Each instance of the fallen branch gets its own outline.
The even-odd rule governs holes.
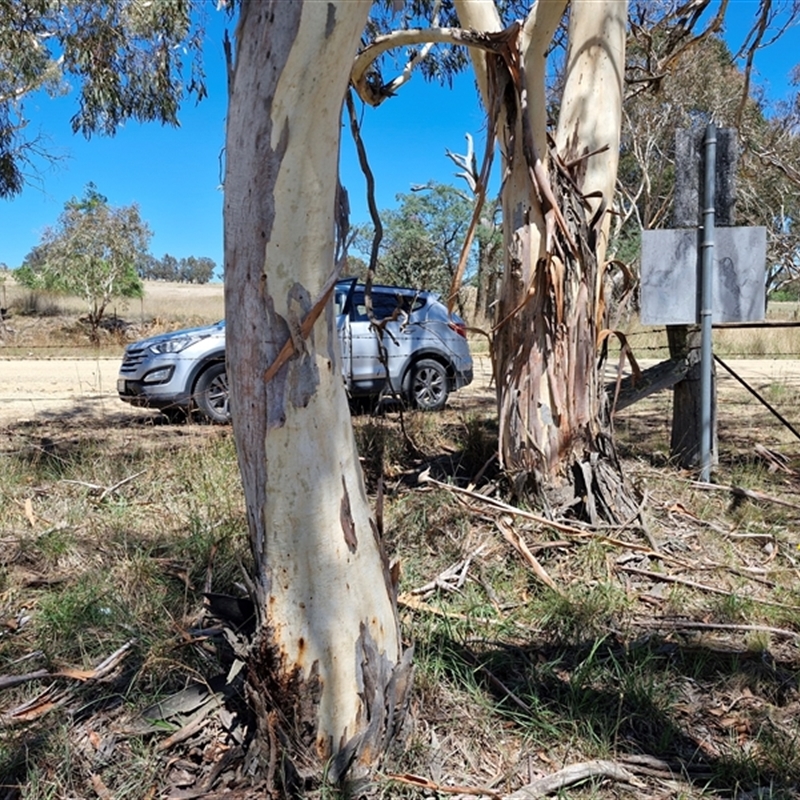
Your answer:
[[[734,497],[749,499],[758,502],[770,503],[800,511],[800,505],[777,497],[772,496],[756,490],[746,489],[735,485],[725,486],[707,483],[692,481],[691,485],[696,488],[706,490],[729,491]]]
[[[743,624],[709,623],[686,620],[680,620],[652,618],[644,620],[631,620],[630,624],[639,627],[669,628],[671,630],[697,630],[722,631],[746,633],[750,632],[771,634],[782,637],[800,639],[800,634],[794,631],[768,626]]]
[[[742,598],[740,593],[722,589],[664,573],[658,573],[627,566],[617,566],[618,570],[650,579],[655,582],[664,582],[677,584],[709,593],[724,596]],[[795,611],[800,611],[800,607],[760,598],[748,597],[754,602]]]

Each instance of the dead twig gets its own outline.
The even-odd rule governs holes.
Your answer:
[[[528,547],[522,536],[511,528],[510,521],[501,518],[496,521],[497,526],[504,538],[523,558],[528,563],[536,577],[556,593],[563,596],[563,592],[555,583]]]
[[[51,672],[47,670],[40,670],[22,675],[0,676],[0,690],[5,689],[36,680],[60,678],[68,678],[82,682],[101,679],[110,673],[127,655],[136,640],[130,640],[92,670],[81,670],[69,668],[65,668],[55,672]]]
[[[555,530],[577,539],[595,539],[613,546],[625,548],[671,563],[676,566],[686,569],[692,568],[690,564],[644,545],[623,541],[592,530],[585,530],[563,523],[555,521],[510,505],[504,502],[477,492],[444,483],[430,477],[428,469],[417,478],[420,483],[428,483],[449,491],[457,495],[469,497],[482,502],[493,508],[515,516],[530,520],[541,525]]]
[[[439,589],[445,591],[457,591],[461,589],[466,581],[471,562],[486,549],[486,544],[484,543],[462,560],[449,566],[430,582],[419,588],[410,590],[409,594],[427,596]]]
[[[667,582],[682,585],[712,594],[741,598],[741,594],[663,573],[658,573],[633,567],[619,565],[617,569],[624,572],[644,577],[655,582]],[[800,612],[800,607],[761,598],[749,598],[758,603]]]
[[[29,682],[53,677],[51,673],[45,669],[41,669],[34,672],[20,675],[14,675],[0,676],[0,691]]]
[[[91,493],[100,493],[95,502],[99,504],[104,501],[107,497],[117,491],[118,489],[134,480],[147,472],[147,470],[142,470],[134,474],[125,478],[110,486],[105,486],[82,481],[67,479],[62,479],[60,483],[72,484],[82,486],[88,488]]]
[[[426,613],[443,618],[478,624],[491,625],[505,625],[509,624],[507,620],[484,617],[478,617],[474,615],[455,612],[449,612],[431,605],[407,592],[398,595],[397,602],[398,607],[405,608],[412,611],[417,611]],[[518,627],[527,631],[531,632],[534,631],[530,627],[514,623]]]

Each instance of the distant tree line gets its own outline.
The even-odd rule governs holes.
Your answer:
[[[143,280],[168,281],[187,283],[205,284],[212,280],[217,266],[212,258],[191,256],[179,259],[169,254],[165,254],[160,260],[149,253],[142,256],[138,265],[138,274]]]

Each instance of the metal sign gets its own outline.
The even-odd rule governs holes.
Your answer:
[[[641,298],[641,322],[650,325],[674,325],[695,324],[699,322],[698,263],[702,232],[695,229],[663,229],[642,231]],[[766,227],[721,227],[715,229],[714,264],[712,275],[712,314],[714,322],[735,322],[762,321],[765,316],[765,301]]]

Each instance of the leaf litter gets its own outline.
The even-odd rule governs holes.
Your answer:
[[[491,419],[476,420],[466,403],[443,414],[434,427],[427,418],[405,420],[415,444],[412,455],[394,458],[384,499],[387,536],[402,571],[399,605],[405,635],[417,641],[418,661],[414,729],[405,749],[388,761],[365,796],[539,797],[567,791],[571,797],[792,797],[800,779],[799,725],[800,623],[796,529],[797,463],[791,454],[753,451],[752,486],[738,486],[731,466],[721,465],[714,487],[697,485],[673,468],[663,468],[627,449],[628,474],[646,488],[640,515],[617,528],[590,528],[572,520],[551,520],[503,501],[502,483],[491,466],[474,487],[469,484],[487,461],[476,458],[463,438],[464,428],[481,429],[491,439]],[[30,537],[61,525],[47,497],[84,482],[87,506],[106,514],[114,504],[149,503],[139,470],[102,481],[73,477],[37,483],[36,492],[15,492],[16,510],[6,519],[0,621],[2,743],[9,753],[21,739],[33,742],[55,718],[65,724],[84,791],[100,797],[254,797],[259,789],[258,769],[246,752],[253,727],[241,688],[248,636],[239,619],[225,619],[225,590],[204,597],[188,577],[199,565],[181,567],[187,614],[173,621],[174,638],[165,657],[188,676],[181,688],[146,703],[147,691],[135,691],[153,646],[139,638],[126,640],[89,666],[24,655],[39,595],[63,579],[30,546]],[[123,778],[138,741],[145,743],[158,777],[125,795]],[[164,426],[162,446],[200,448],[221,434],[213,428]],[[25,767],[8,760],[5,797],[23,796]],[[70,428],[37,424],[24,435],[63,441]],[[206,591],[216,587],[213,564],[202,563]],[[103,431],[109,442],[130,437],[130,430]],[[150,557],[156,565],[176,560],[156,548]],[[379,423],[390,437],[397,423],[390,416]]]

